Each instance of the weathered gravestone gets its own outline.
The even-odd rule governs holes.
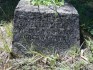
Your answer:
[[[16,54],[17,53],[24,55],[27,50],[29,50],[33,45],[34,50],[39,51],[37,52],[47,53],[45,54],[49,53],[52,54],[54,52],[61,54],[62,53],[71,47],[75,45],[78,46],[80,45],[79,26],[79,16],[76,10],[73,6],[66,3],[65,5],[61,7],[57,7],[57,11],[56,13],[53,6],[50,7],[46,6],[34,6],[30,4],[30,0],[20,0],[20,1],[15,10],[14,17],[14,26],[13,35],[14,33],[13,38],[13,50]]]

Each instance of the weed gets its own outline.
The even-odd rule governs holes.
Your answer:
[[[74,65],[74,70],[82,70],[84,66],[84,63],[86,62],[82,61],[78,61],[80,62],[76,62]]]
[[[67,51],[67,55],[68,55],[75,58],[75,57],[80,55],[80,48],[76,47],[78,46],[74,46],[72,47]]]
[[[93,41],[89,36],[87,41],[87,38],[86,41],[87,46],[90,50],[92,54],[93,57]]]
[[[46,6],[52,5],[56,5],[60,6],[64,5],[64,0],[31,0],[31,4],[34,5],[48,5]]]
[[[9,60],[11,51],[11,47],[12,43],[11,44],[12,40],[12,30],[11,32],[12,26],[11,28],[12,24],[11,23],[7,25],[3,24],[3,26],[0,26],[0,44],[1,42],[0,47],[0,60],[2,64],[0,65],[3,67],[0,67],[2,70],[10,69],[11,65],[10,67],[11,63],[10,65]],[[8,22],[3,22],[2,20],[2,23],[6,23]],[[8,31],[8,32],[7,33],[7,31]]]

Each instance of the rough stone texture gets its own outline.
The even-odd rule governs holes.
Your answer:
[[[79,16],[76,10],[73,6],[66,3],[65,5],[61,7],[57,7],[57,12],[54,11],[54,7],[53,6],[47,7],[49,6],[39,6],[39,9],[38,6],[35,6],[31,5],[29,0],[20,0],[19,4],[18,5],[15,10],[14,21],[14,27],[13,34],[14,32],[13,41],[13,51],[17,53],[24,54],[26,50],[27,50],[32,47],[33,48],[39,52],[48,53],[53,53],[54,51],[60,54],[67,50],[68,49],[72,46],[74,45],[79,46],[80,42],[79,29]],[[56,14],[58,11],[58,15]],[[33,45],[33,47],[31,46],[29,45]]]

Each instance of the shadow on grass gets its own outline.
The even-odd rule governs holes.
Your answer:
[[[11,21],[9,20],[13,19],[14,12],[15,8],[19,1],[20,0],[0,0],[0,23],[1,21],[1,20],[6,21]]]
[[[89,33],[93,36],[93,0],[71,0],[70,3],[74,5],[76,9],[77,9],[80,16],[80,28]]]

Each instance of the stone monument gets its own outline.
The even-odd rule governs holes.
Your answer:
[[[31,48],[36,51],[42,53],[48,54],[52,54],[56,52],[56,53],[61,54],[65,52],[67,50],[71,48],[71,47],[76,45],[78,47],[80,45],[79,26],[79,15],[76,9],[71,5],[67,3],[65,3],[65,5],[61,7],[57,7],[56,12],[53,6],[45,6],[41,5],[38,7],[39,6],[34,6],[30,4],[30,0],[20,0],[20,1],[15,10],[14,17],[14,22],[13,27],[14,25],[13,34],[13,52],[19,54],[26,55],[26,52]]]

